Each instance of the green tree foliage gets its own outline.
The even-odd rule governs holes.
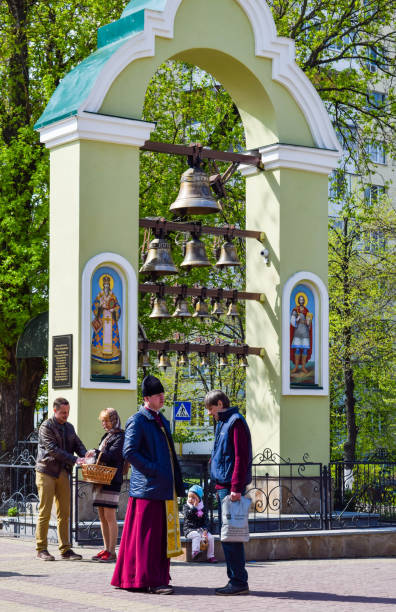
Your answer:
[[[48,308],[48,155],[33,127],[61,78],[96,47],[96,28],[118,17],[125,4],[119,0],[109,0],[105,3],[91,0],[65,2],[28,0],[1,0],[0,5],[0,200],[0,407],[1,445],[4,450],[15,442],[15,412],[17,400],[16,369],[16,342],[27,320]],[[44,359],[36,358],[22,362],[19,395],[21,437],[32,431],[35,402],[45,367]]]
[[[367,455],[379,446],[395,450],[395,420],[394,400],[396,393],[395,372],[394,333],[395,328],[394,311],[396,296],[394,280],[395,254],[393,249],[396,232],[396,221],[394,212],[385,196],[368,205],[361,197],[361,190],[350,194],[345,193],[343,206],[337,217],[330,219],[329,242],[330,346],[330,359],[332,438],[332,448],[335,457],[340,458],[342,451],[346,460]]]
[[[395,0],[325,0],[270,0],[270,4],[279,34],[294,39],[296,46],[296,61],[311,81],[326,104],[335,124],[343,135],[343,144],[355,161],[359,158],[359,173],[369,169],[366,146],[379,140],[385,143],[386,150],[394,155],[395,143],[392,133],[395,127],[395,60],[394,51],[396,39],[394,21],[396,5]],[[377,91],[386,93],[383,99],[374,99],[372,94]]]

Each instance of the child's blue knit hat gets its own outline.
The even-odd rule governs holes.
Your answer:
[[[188,492],[191,492],[195,494],[199,497],[200,500],[202,500],[203,496],[203,490],[201,486],[196,484],[194,484],[194,485],[190,487]]]

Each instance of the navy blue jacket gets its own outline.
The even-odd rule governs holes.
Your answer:
[[[154,417],[148,409],[142,407],[138,412],[128,419],[125,429],[125,438],[123,450],[123,456],[132,466],[129,495],[133,497],[156,500],[166,500],[173,499],[173,482],[172,469],[167,441]],[[160,413],[160,417],[164,426],[173,455],[176,494],[182,497],[185,493],[180,467],[175,452],[168,420]]]
[[[211,457],[211,477],[217,484],[226,485],[230,485],[235,463],[235,453],[233,435],[233,426],[237,420],[242,420],[249,434],[249,461],[245,479],[245,485],[250,484],[252,477],[251,467],[252,461],[252,449],[249,428],[243,416],[239,413],[237,408],[231,408],[226,411],[218,413],[219,419],[216,428],[214,446]]]
[[[124,431],[114,432],[109,437],[104,450],[102,452],[100,463],[112,467],[116,467],[117,471],[111,482],[111,485],[121,485],[123,481],[123,470],[124,462],[123,455]],[[101,442],[109,434],[105,433],[101,438]],[[96,459],[98,458],[100,451],[96,449]]]

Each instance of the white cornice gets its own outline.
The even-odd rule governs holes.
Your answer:
[[[45,143],[46,147],[50,149],[54,147],[78,140],[87,140],[103,142],[140,147],[150,138],[151,131],[156,127],[154,123],[86,112],[82,112],[77,115],[67,118],[39,129],[41,142]]]
[[[274,170],[281,168],[285,168],[301,170],[329,175],[338,164],[339,155],[338,151],[293,145],[279,144],[275,144],[259,148],[262,163],[265,171]],[[252,166],[245,165],[241,165],[239,169],[243,176],[251,176],[259,173],[261,171]]]

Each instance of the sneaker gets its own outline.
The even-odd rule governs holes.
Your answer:
[[[202,551],[195,551],[197,552],[193,552],[191,557],[191,561],[198,561],[201,556]]]
[[[106,551],[105,550],[101,550],[101,551],[92,557],[91,558],[92,561],[99,561],[103,555]]]
[[[208,558],[207,561],[209,563],[218,563],[218,559],[217,561],[216,557],[213,556],[213,557]]]
[[[241,587],[235,586],[229,583],[225,587],[221,588],[215,589],[215,594],[218,595],[230,596],[237,595],[242,595],[249,594],[249,588],[248,586],[244,587]]]
[[[64,553],[61,554],[61,559],[64,560],[72,560],[70,561],[82,560],[82,555],[76,554],[71,548]]]
[[[55,557],[52,555],[46,550],[40,550],[42,551],[38,551],[37,554],[36,558],[45,561],[55,561]]]
[[[116,558],[116,554],[113,554],[108,551],[105,551],[99,560],[100,564],[101,563],[115,562],[117,557]]]
[[[161,586],[153,587],[149,587],[147,588],[147,592],[153,594],[166,595],[173,594],[174,590],[172,586],[170,585],[163,585]]]

